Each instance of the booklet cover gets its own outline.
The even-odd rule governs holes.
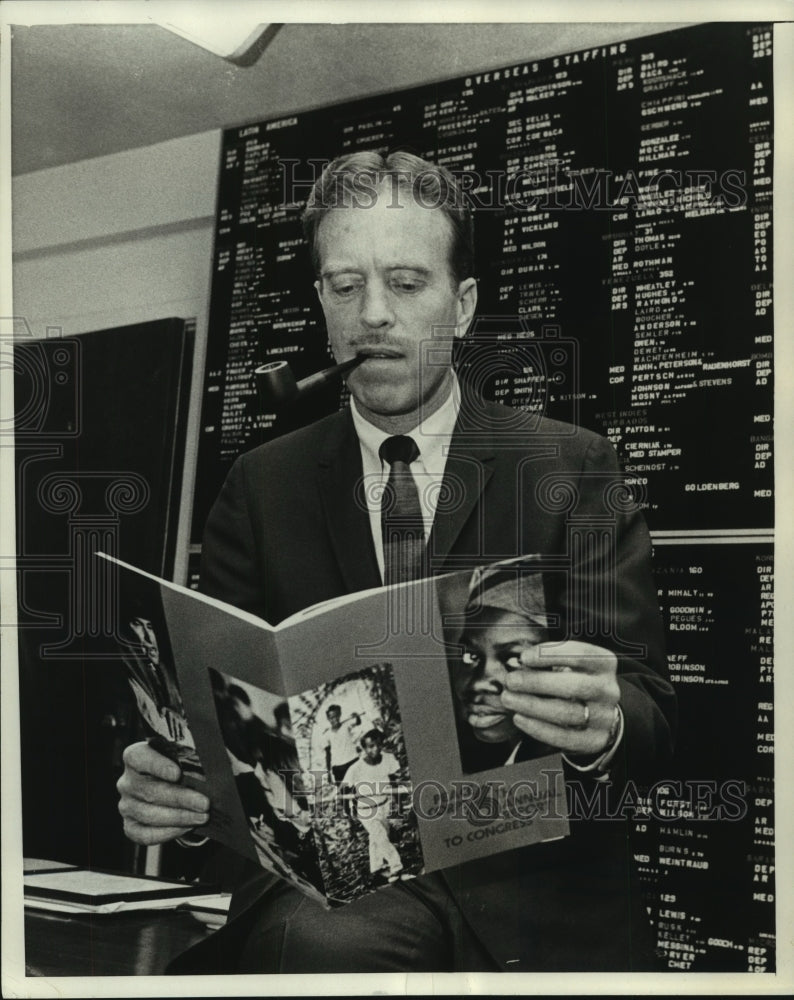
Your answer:
[[[340,905],[390,882],[569,834],[561,755],[521,734],[501,706],[491,669],[519,669],[523,647],[556,637],[544,596],[544,576],[535,557],[524,557],[447,575],[353,594],[306,609],[274,627],[259,618],[101,554],[118,572],[117,641],[152,746],[181,764],[184,782],[205,792],[212,800],[210,822],[199,831],[250,857],[329,906]]]

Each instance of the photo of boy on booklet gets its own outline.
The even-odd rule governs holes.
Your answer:
[[[361,737],[361,756],[348,767],[342,782],[343,787],[352,789],[356,796],[356,818],[368,834],[369,856],[369,869],[374,882],[393,882],[402,877],[412,877],[404,872],[402,859],[398,850],[390,839],[390,816],[394,812],[393,793],[398,792],[402,769],[394,754],[384,751],[384,734],[378,729],[371,729]]]
[[[128,673],[128,680],[147,733],[148,743],[161,753],[178,763],[187,777],[199,782],[204,781],[204,772],[195,748],[195,743],[187,721],[175,670],[172,665],[165,624],[153,607],[147,607],[144,602],[133,600],[126,605],[121,631],[123,657]]]
[[[362,723],[361,714],[354,712],[343,720],[341,707],[335,704],[328,707],[325,714],[329,724],[325,734],[325,755],[326,771],[335,783],[339,783],[346,773],[349,766],[358,759],[358,740],[361,733]]]
[[[536,656],[528,657],[526,651],[553,638],[547,613],[542,572],[528,571],[525,564],[512,561],[474,570],[470,581],[468,599],[464,613],[465,621],[459,640],[462,650],[449,666],[459,714],[459,739],[464,773],[472,773],[553,753],[554,749],[529,737],[515,726],[512,712],[503,705],[501,698],[507,674],[515,670],[538,668]]]

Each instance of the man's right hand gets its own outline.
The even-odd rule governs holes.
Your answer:
[[[127,746],[123,756],[125,767],[123,774],[117,783],[117,789],[120,795],[119,810],[122,817],[126,836],[136,843],[149,846],[170,841],[209,821],[209,799],[200,792],[180,785],[181,770],[175,762],[152,748],[144,741]]]

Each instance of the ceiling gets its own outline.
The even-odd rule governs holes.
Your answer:
[[[427,82],[667,30],[679,24],[591,23],[539,24],[434,24],[287,24],[280,27],[262,56],[250,67],[240,68],[155,25],[38,25],[13,28],[11,56],[12,118],[12,170],[16,175],[293,111]]]

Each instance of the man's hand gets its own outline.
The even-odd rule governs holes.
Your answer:
[[[522,650],[521,668],[507,674],[501,700],[506,708],[516,713],[514,719],[515,726],[535,739],[568,754],[579,755],[598,755],[606,749],[613,734],[620,691],[616,678],[617,662],[615,654],[604,648],[587,643],[570,641],[540,643]]]
[[[120,795],[119,810],[124,822],[124,831],[127,837],[136,843],[149,846],[166,842],[185,834],[194,828],[208,823],[210,800],[201,793],[178,784],[181,778],[181,770],[176,763],[152,748],[145,741],[127,747],[123,756],[125,769],[116,786]]]

